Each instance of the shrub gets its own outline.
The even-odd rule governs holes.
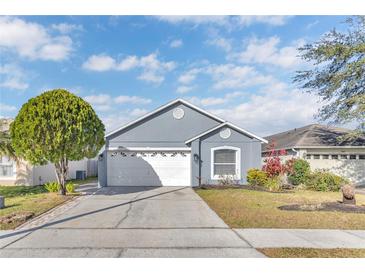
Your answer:
[[[218,184],[222,186],[226,186],[233,185],[235,183],[234,176],[230,175],[222,175],[220,176],[219,177]]]
[[[262,170],[266,172],[269,177],[272,177],[277,176],[280,174],[284,174],[286,171],[286,167],[281,161],[280,157],[286,155],[286,151],[284,150],[276,150],[275,148],[275,144],[274,142],[269,145],[269,151],[270,151],[266,159],[264,160],[265,164],[263,166]]]
[[[49,192],[59,192],[60,188],[60,186],[58,182],[54,181],[53,182],[49,182],[44,185],[45,189]]]
[[[247,180],[248,184],[258,186],[265,186],[266,183],[268,179],[267,173],[261,170],[257,169],[253,168],[255,169],[249,169],[247,173]]]
[[[75,191],[75,185],[73,183],[70,183],[66,184],[66,189],[67,193],[74,193]]]
[[[280,181],[278,177],[271,177],[270,179],[269,177],[264,186],[267,190],[272,191],[277,191],[281,190],[281,186]]]
[[[311,171],[310,170],[310,165],[306,160],[302,159],[298,159],[292,158],[294,159],[287,160],[286,163],[288,175],[290,182],[294,185],[305,184],[308,180],[310,176]]]
[[[339,191],[342,185],[348,184],[349,182],[348,180],[342,177],[326,171],[325,171],[318,170],[313,173],[312,173],[307,182],[306,185],[308,189],[319,191]]]

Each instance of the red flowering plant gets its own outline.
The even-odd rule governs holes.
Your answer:
[[[269,153],[267,157],[264,161],[265,165],[264,163],[262,170],[266,172],[269,177],[273,177],[284,174],[287,170],[287,166],[281,162],[280,156],[284,156],[286,155],[286,151],[282,149],[280,150],[276,150],[275,147],[275,142],[273,141],[269,146]]]

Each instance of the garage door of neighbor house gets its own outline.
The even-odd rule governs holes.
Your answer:
[[[110,156],[107,163],[108,173],[108,186],[190,186],[190,152],[184,151],[119,151],[117,152],[110,152]]]

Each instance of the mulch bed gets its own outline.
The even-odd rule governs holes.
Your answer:
[[[278,207],[278,208],[282,210],[295,211],[336,211],[352,213],[365,213],[365,206],[352,205],[341,203],[343,202],[337,201],[339,202],[330,202],[318,204],[298,204],[286,205]]]
[[[0,218],[0,224],[10,224],[20,222],[24,222],[28,220],[34,216],[34,213],[32,212],[18,212],[16,213],[12,213],[8,215],[1,217]]]
[[[231,185],[201,185],[200,189],[243,189],[259,191],[273,193],[292,193],[295,192],[291,189],[283,189],[279,191],[270,191],[263,187],[258,186],[248,185],[233,184]]]

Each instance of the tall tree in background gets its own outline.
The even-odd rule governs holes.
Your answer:
[[[59,89],[45,92],[37,97],[31,99],[23,105],[15,119],[10,126],[10,132],[12,143],[16,153],[28,161],[33,164],[45,164],[49,162],[54,164],[57,177],[60,187],[61,194],[65,196],[66,190],[66,181],[68,173],[68,164],[69,160],[80,160],[86,157],[91,158],[95,157],[104,143],[104,133],[105,129],[103,124],[94,111],[90,104],[86,102],[81,98],[65,90]]]
[[[322,120],[341,124],[348,123],[355,123],[357,128],[350,137],[356,137],[365,133],[365,16],[349,17],[346,21],[347,27],[347,32],[341,32],[335,29],[326,34],[318,41],[311,44],[307,44],[299,49],[300,57],[304,60],[312,64],[309,70],[298,71],[294,78],[294,82],[299,84],[302,88],[310,93],[318,95],[326,103],[319,111],[318,115]]]

